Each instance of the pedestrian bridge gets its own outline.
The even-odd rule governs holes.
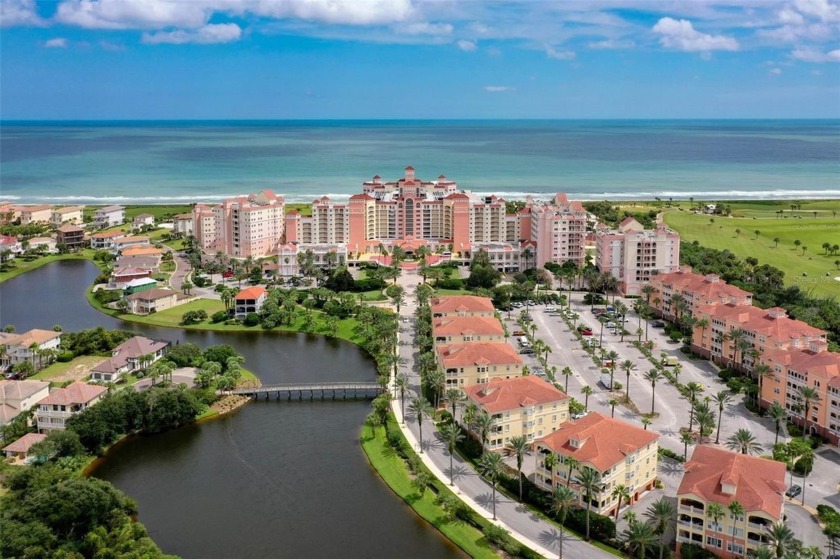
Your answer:
[[[222,392],[222,394],[229,394],[244,395],[259,399],[261,395],[265,395],[266,400],[270,399],[273,394],[277,400],[283,398],[290,400],[294,399],[301,400],[305,398],[311,400],[317,398],[323,400],[329,399],[334,400],[339,399],[355,399],[359,398],[372,399],[382,392],[382,388],[375,382],[329,382],[327,383],[311,383],[264,385],[256,387],[242,388]]]

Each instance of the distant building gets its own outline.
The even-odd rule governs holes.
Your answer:
[[[160,248],[147,244],[138,244],[126,247],[120,250],[120,255],[124,257],[143,256],[155,257],[159,260],[165,252],[169,252],[172,250],[168,248]]]
[[[93,221],[94,225],[99,229],[110,227],[123,224],[125,221],[125,207],[118,205],[114,205],[96,209],[94,214]]]
[[[58,227],[56,241],[59,245],[64,244],[68,249],[73,250],[81,248],[86,244],[85,237],[85,233],[83,228],[72,224],[67,223]]]
[[[0,359],[0,367],[7,368],[26,361],[30,362],[37,371],[50,361],[50,357],[44,352],[57,350],[60,346],[61,332],[49,330],[34,329],[21,334],[7,333],[0,333],[0,345],[5,346],[5,351]]]
[[[91,385],[81,382],[75,382],[64,388],[56,389],[38,403],[38,408],[36,416],[38,432],[47,434],[53,431],[65,430],[67,420],[74,415],[98,403],[107,391],[107,387]]]
[[[132,229],[138,230],[144,227],[149,226],[154,226],[155,222],[155,217],[151,214],[147,214],[139,214],[133,218],[132,223]]]
[[[97,250],[115,250],[117,240],[125,237],[125,233],[118,230],[112,230],[110,231],[102,231],[94,233],[90,236],[91,248]]]
[[[158,341],[140,336],[135,336],[118,345],[112,351],[112,357],[92,368],[91,381],[108,382],[118,382],[124,375],[147,368],[162,358],[170,346],[170,342]]]
[[[526,239],[535,243],[535,249],[530,251],[532,255],[529,263],[525,263],[525,268],[535,267],[541,269],[549,262],[560,264],[569,261],[582,268],[585,263],[585,239],[587,231],[587,213],[580,201],[569,201],[566,194],[559,193],[549,202],[535,201],[529,198],[526,209],[527,218],[525,220],[530,229],[530,234]],[[526,230],[523,222],[522,229]]]
[[[603,415],[592,411],[583,418],[562,424],[557,430],[535,441],[534,448],[537,454],[536,465],[536,484],[550,492],[556,485],[567,485],[580,496],[581,506],[586,506],[579,484],[574,480],[583,468],[592,468],[600,474],[602,485],[595,491],[592,501],[592,511],[605,515],[614,515],[615,508],[624,505],[611,493],[616,485],[623,485],[629,489],[631,503],[637,502],[641,494],[654,488],[657,470],[658,450],[658,434]],[[545,458],[551,454],[557,455],[558,465],[551,470],[547,468]],[[569,473],[568,458],[576,459],[573,472]]]
[[[83,216],[84,206],[67,206],[69,207],[55,208],[53,209],[51,215],[51,223],[53,227],[58,228],[63,224],[81,225],[83,222]]]
[[[128,310],[130,313],[144,315],[165,310],[177,305],[177,292],[167,289],[149,289],[151,290],[137,292],[127,296],[124,298],[128,305]]]
[[[19,241],[17,237],[13,236],[0,235],[0,253],[2,253],[2,261],[10,260],[23,253],[21,242]]]
[[[690,266],[682,266],[678,271],[669,273],[660,272],[650,278],[650,284],[653,289],[650,299],[651,306],[659,315],[673,321],[681,311],[674,306],[676,301],[683,300],[686,304],[685,311],[692,315],[698,311],[701,306],[711,306],[723,304],[752,305],[752,294],[733,285],[728,284],[715,274],[709,274],[705,275],[694,273]]]
[[[680,244],[679,234],[663,225],[651,230],[645,230],[643,226],[632,217],[627,217],[619,226],[617,230],[600,230],[596,234],[597,267],[603,273],[610,273],[618,282],[620,291],[625,295],[636,296],[641,295],[641,288],[657,273],[669,274],[679,269]]]
[[[49,382],[33,380],[0,380],[0,426],[8,424],[18,416],[35,406],[38,402],[49,394]]]
[[[260,311],[267,297],[267,290],[261,286],[252,286],[241,291],[235,295],[234,317],[239,319],[243,319],[250,313],[256,313]]]
[[[479,410],[486,412],[495,419],[495,426],[488,438],[487,450],[502,451],[510,441],[510,437],[523,436],[530,442],[556,430],[562,423],[568,420],[569,397],[549,383],[533,375],[506,379],[494,378],[487,383],[469,386],[464,389],[468,401],[476,405]]]
[[[194,219],[192,214],[178,214],[173,217],[173,233],[179,237],[188,237],[194,235]]]
[[[444,373],[447,386],[462,388],[477,384],[486,383],[495,378],[507,379],[521,376],[523,361],[510,344],[504,343],[486,343],[477,342],[471,343],[440,345],[436,347],[437,364]]]
[[[692,543],[703,547],[717,556],[726,558],[743,557],[769,542],[767,531],[775,523],[784,519],[785,463],[727,451],[712,446],[698,445],[684,468],[685,472],[677,493],[677,554],[684,543]],[[745,515],[736,517],[727,509],[736,500],[744,509]],[[718,517],[709,516],[711,503],[719,505],[723,513]]]
[[[264,190],[256,194],[226,199],[220,205],[197,204],[193,210],[194,226],[194,234],[199,247],[204,251],[210,253],[221,252],[231,257],[239,258],[271,256],[275,254],[284,236],[285,214],[285,204],[283,196],[275,195],[271,190]]]
[[[21,225],[36,224],[46,224],[51,223],[53,207],[48,205],[25,205],[23,206],[19,206],[20,212],[20,221]]]
[[[30,250],[40,250],[46,253],[53,254],[57,252],[57,246],[56,239],[51,237],[33,237],[27,240]]]
[[[134,279],[125,283],[122,288],[125,295],[129,295],[157,288],[158,282],[150,277],[147,276]]]
[[[495,317],[495,309],[490,299],[485,297],[457,295],[455,296],[443,296],[435,297],[430,300],[430,309],[433,318],[448,316],[466,316],[475,317],[480,316]]]
[[[127,267],[121,265],[114,268],[111,275],[110,286],[119,289],[126,290],[126,294],[132,294],[131,288],[135,288],[139,285],[146,285],[151,284],[156,286],[157,282],[151,278],[151,270],[147,268]],[[140,281],[140,284],[133,283]]]

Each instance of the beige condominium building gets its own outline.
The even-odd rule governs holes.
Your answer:
[[[505,331],[500,321],[496,317],[480,316],[463,317],[459,316],[442,316],[432,319],[432,336],[435,344],[454,344],[474,342],[505,342]]]
[[[433,318],[458,316],[463,317],[477,317],[482,316],[491,317],[495,317],[495,309],[490,299],[485,297],[458,295],[453,296],[445,296],[435,297],[430,300],[430,309]]]
[[[436,351],[438,366],[445,374],[447,386],[463,388],[481,383],[486,383],[495,378],[509,379],[521,376],[523,361],[510,344],[502,342],[474,342],[467,343],[436,346]]]

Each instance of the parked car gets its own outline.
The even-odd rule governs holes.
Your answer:
[[[797,485],[792,485],[784,494],[790,498],[794,498],[799,495],[802,491],[802,490],[801,486]]]
[[[529,347],[525,347],[518,352],[521,354],[526,355],[530,355],[534,354],[534,352],[533,348]]]
[[[546,313],[553,313],[557,312],[557,309],[553,307],[547,307],[545,310]]]
[[[525,332],[521,330],[517,330],[512,333],[513,336],[525,336]]]
[[[579,332],[584,336],[589,336],[593,335],[593,331],[589,328],[585,328]]]
[[[591,347],[598,347],[600,346],[600,342],[597,338],[592,338],[588,340],[588,345]]]
[[[614,322],[610,321],[605,324],[605,326],[608,328],[614,329],[617,328],[617,324]]]
[[[570,417],[574,420],[580,419],[588,415],[588,412],[585,411],[577,414],[574,414]]]
[[[651,321],[651,326],[657,328],[664,328],[665,324],[663,321],[653,321],[652,323]]]

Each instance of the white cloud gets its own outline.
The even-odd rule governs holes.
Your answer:
[[[828,62],[840,62],[840,49],[836,49],[828,52],[824,52],[815,48],[805,47],[794,49],[794,51],[790,55],[795,59],[807,62],[823,63]]]
[[[67,48],[68,42],[66,38],[53,38],[45,41],[43,46],[46,48]]]
[[[635,47],[634,41],[630,40],[624,40],[606,39],[608,40],[597,41],[588,43],[587,47],[591,49],[631,49]]]
[[[794,6],[800,13],[815,17],[825,22],[840,22],[840,4],[833,3],[828,0],[795,0]]]
[[[664,47],[691,52],[705,52],[716,50],[734,51],[739,49],[739,44],[737,40],[731,37],[701,33],[695,29],[690,21],[685,19],[677,20],[667,17],[662,17],[651,30],[661,35],[660,42]]]
[[[452,25],[447,23],[414,22],[414,23],[399,24],[393,28],[400,33],[411,35],[430,35],[437,36],[450,35],[454,29]]]
[[[259,16],[278,18],[294,18],[332,24],[363,25],[392,23],[407,20],[412,13],[413,7],[410,0],[307,0],[257,1],[239,0],[238,3],[248,6],[247,10]]]
[[[782,70],[779,68],[773,68],[767,73],[772,76],[777,76],[782,74]]]
[[[549,58],[560,60],[569,61],[574,60],[576,56],[575,52],[566,50],[567,51],[559,51],[550,45],[544,45],[545,52]]]
[[[478,48],[476,43],[472,41],[466,40],[459,40],[456,44],[460,50],[467,52],[473,52]]]
[[[241,30],[238,25],[231,23],[225,24],[209,24],[196,30],[183,30],[165,31],[150,33],[144,33],[142,37],[143,42],[149,44],[185,44],[190,43],[203,44],[226,43],[236,41],[241,37]]]
[[[484,90],[488,92],[504,92],[515,91],[515,87],[508,86],[492,85],[484,86]]]
[[[0,27],[23,26],[43,26],[45,23],[38,14],[34,0],[2,0],[0,3]]]

